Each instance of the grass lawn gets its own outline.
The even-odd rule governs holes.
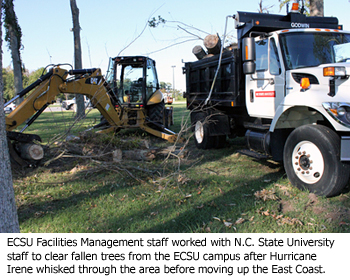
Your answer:
[[[230,139],[226,147],[214,150],[197,150],[191,138],[185,149],[186,153],[183,158],[172,158],[158,157],[151,161],[136,161],[124,160],[118,163],[111,161],[111,155],[97,158],[91,157],[95,151],[108,153],[118,148],[129,149],[137,149],[146,140],[152,148],[167,147],[169,143],[139,131],[121,131],[118,135],[96,136],[73,143],[82,151],[78,155],[70,150],[71,146],[66,143],[59,145],[52,144],[68,134],[76,134],[99,121],[99,112],[92,110],[84,121],[75,125],[73,130],[68,130],[74,119],[71,112],[48,112],[43,114],[27,131],[41,135],[44,143],[50,144],[47,154],[40,166],[32,169],[14,170],[14,182],[21,232],[234,232],[300,232],[350,232],[350,196],[348,187],[341,196],[327,199],[299,190],[291,186],[281,164],[269,160],[259,161],[236,153],[244,144],[244,139]],[[172,128],[177,133],[188,114],[184,104],[174,104],[175,124]],[[62,151],[71,156],[52,160],[60,155]]]

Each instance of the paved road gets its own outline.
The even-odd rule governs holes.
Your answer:
[[[57,106],[53,107],[49,107],[44,111],[47,112],[55,112],[63,110],[66,111],[66,110],[61,107],[55,107]]]
[[[65,111],[69,112],[73,112],[73,109],[68,110],[64,109],[60,106],[51,106],[47,108],[44,112],[58,112],[62,111],[67,112]]]

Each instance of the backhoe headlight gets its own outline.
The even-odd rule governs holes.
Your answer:
[[[349,128],[350,128],[350,103],[338,102],[324,102],[326,103],[322,103],[322,104],[324,108],[336,121],[345,126]]]

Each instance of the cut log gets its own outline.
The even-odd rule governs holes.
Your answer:
[[[238,44],[237,43],[234,43],[230,44],[227,48],[226,46],[225,51],[231,51],[238,48]]]
[[[156,157],[155,154],[155,150],[136,150],[138,149],[132,150],[125,150],[123,151],[119,149],[113,151],[112,155],[113,157],[113,161],[115,162],[119,162],[123,160],[127,160],[146,161],[151,161]]]
[[[112,152],[113,160],[115,162],[120,162],[122,159],[122,150],[118,149]]]
[[[203,48],[200,46],[199,45],[195,46],[192,50],[192,52],[197,58],[199,60],[203,59],[207,54]]]
[[[21,157],[24,159],[36,161],[38,161],[42,159],[44,155],[44,151],[41,145],[30,143],[21,143],[17,145]]]
[[[153,150],[131,150],[127,151],[123,151],[123,159],[130,160],[147,161],[151,161],[156,158],[155,154],[155,151]]]
[[[214,54],[207,54],[204,58],[204,59],[209,58],[214,56]]]
[[[168,156],[172,157],[183,158],[188,154],[186,150],[180,149],[175,148],[177,147],[167,147],[169,148],[153,149],[148,149],[144,150],[142,149],[128,150],[124,150],[118,149],[113,151],[112,155],[114,163],[115,162],[121,162],[122,160],[145,161],[151,161],[155,159],[157,157],[163,157],[163,158]]]
[[[188,154],[187,150],[181,149],[179,149],[173,146],[171,146],[171,147],[159,149],[157,151],[157,155],[163,156],[166,157],[168,156],[173,157],[184,158]]]
[[[221,46],[221,42],[220,38],[216,35],[207,35],[204,40],[204,44],[207,49],[209,54],[219,54],[220,52]]]

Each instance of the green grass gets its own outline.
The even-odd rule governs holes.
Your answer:
[[[77,157],[56,160],[49,165],[14,173],[14,182],[21,232],[241,232],[350,232],[350,207],[349,188],[340,196],[328,199],[308,194],[291,186],[281,164],[271,161],[257,161],[237,153],[244,143],[244,139],[230,139],[226,148],[214,150],[197,150],[191,140],[185,148],[187,153],[184,159],[171,158],[166,160],[158,158],[150,162],[135,162],[107,163],[107,169],[102,168],[105,159],[89,159]],[[69,112],[44,113],[28,131],[35,131],[47,142],[56,134],[61,134],[73,120]],[[129,148],[137,147],[142,140],[146,139],[155,147],[165,147],[170,145],[166,142],[138,131],[117,133],[118,137],[106,136],[94,137],[92,142],[99,143],[100,148],[111,150],[126,144],[120,140],[127,140]],[[175,124],[172,129],[178,132],[188,115],[184,104],[174,104]],[[99,120],[99,113],[93,110],[84,122],[77,127],[82,130]],[[91,149],[91,139],[79,144]],[[48,151],[46,161],[57,154],[50,152],[54,147]],[[257,191],[261,191],[260,199],[254,195]],[[126,168],[130,173],[125,172],[122,168]]]
[[[39,117],[25,132],[28,133],[38,134],[42,138],[42,142],[46,143],[55,138],[64,137],[67,133],[74,134],[84,130],[94,125],[99,123],[100,115],[97,109],[87,110],[87,115],[85,119],[79,122],[75,125],[73,125],[75,121],[74,118],[74,112],[71,110],[68,111],[64,110],[56,112],[50,112],[48,108],[47,112],[42,113]],[[23,125],[19,127],[19,131],[23,126]]]

